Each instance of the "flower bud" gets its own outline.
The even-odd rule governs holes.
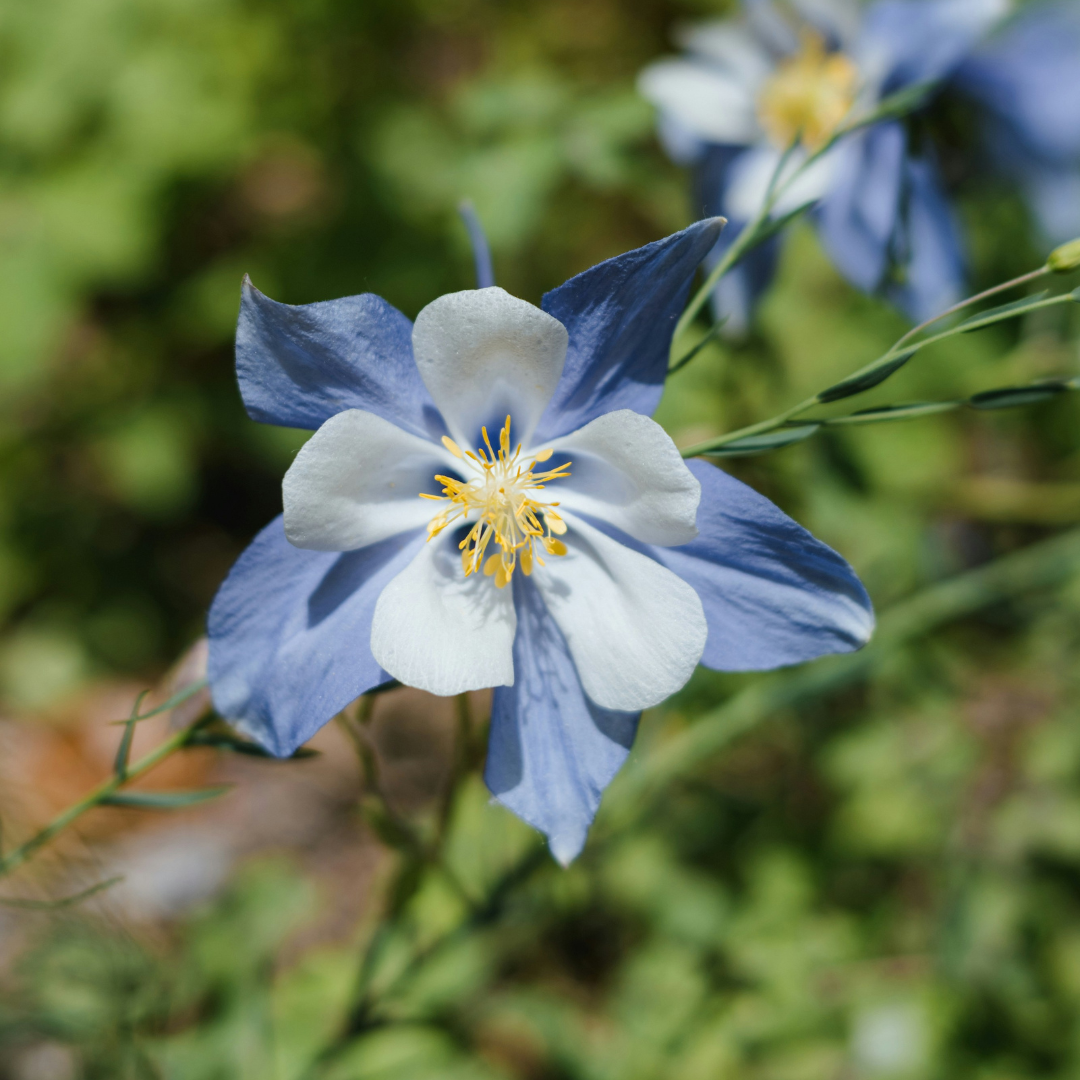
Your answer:
[[[1058,247],[1049,255],[1046,265],[1052,271],[1056,273],[1065,273],[1080,269],[1080,237]]]

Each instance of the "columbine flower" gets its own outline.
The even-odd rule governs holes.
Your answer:
[[[982,105],[993,153],[1001,169],[1018,178],[1050,244],[1063,242],[1080,233],[1080,4],[1074,0],[1031,4],[1016,16],[967,60],[957,73],[956,85]]]
[[[256,421],[317,429],[284,477],[284,515],[262,531],[231,572],[210,610],[210,676],[216,707],[274,753],[288,754],[358,695],[392,678],[440,695],[495,687],[486,780],[498,801],[547,834],[553,854],[565,864],[579,852],[603,791],[627,755],[640,711],[683,687],[697,663],[730,670],[761,669],[860,647],[873,627],[870,601],[848,565],[763,498],[706,462],[685,463],[665,432],[649,418],[662,393],[671,332],[698,263],[716,241],[720,223],[710,221],[592,268],[547,295],[539,309],[494,287],[442,296],[422,310],[414,325],[377,296],[365,295],[298,307],[276,304],[245,283],[237,337],[237,368],[245,404]]]
[[[853,0],[794,0],[787,18],[767,0],[747,0],[744,19],[703,24],[680,37],[689,56],[651,64],[639,77],[640,92],[659,107],[662,139],[675,161],[695,164],[698,200],[708,214],[725,214],[733,223],[720,243],[729,244],[741,225],[758,213],[783,152],[797,137],[801,142],[788,167],[792,171],[831,137],[845,119],[870,112],[881,99],[904,88],[945,78],[1004,10],[1004,0],[878,0],[864,8]],[[845,137],[795,181],[774,212],[778,215],[811,201],[823,245],[841,272],[864,292],[883,292],[917,320],[936,314],[957,299],[962,288],[963,264],[957,232],[943,195],[932,157],[913,151],[903,125],[890,120]],[[772,277],[778,249],[775,242],[757,250],[719,284],[714,303],[736,331],[745,326],[751,306]],[[715,264],[722,247],[709,257]]]

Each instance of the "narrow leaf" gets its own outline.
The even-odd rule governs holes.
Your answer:
[[[117,876],[96,884],[75,894],[55,900],[40,900],[0,897],[0,905],[27,910],[42,911],[60,909],[76,905],[124,880],[123,876]]]
[[[1049,290],[1044,290],[1039,293],[982,312],[958,324],[955,329],[960,332],[967,333],[1004,320],[1017,317],[1045,305]],[[1058,302],[1059,298],[1055,297],[1051,302]]]
[[[138,720],[140,705],[150,691],[145,689],[137,697],[133,706],[131,714],[127,722],[119,745],[114,763],[114,774],[121,779],[125,778],[130,757],[135,725]]]
[[[957,408],[963,401],[943,401],[941,402],[918,402],[906,404],[889,405],[861,410],[847,416],[831,418],[822,422],[829,425],[855,425],[884,422],[912,418],[939,413]]]
[[[186,791],[160,792],[118,792],[102,800],[102,805],[144,809],[174,810],[197,804],[221,796],[231,789],[229,785]]]
[[[277,758],[255,742],[243,739],[228,732],[200,730],[193,733],[188,743],[189,746],[204,746],[271,760],[295,760],[319,756],[319,752],[305,747],[300,747],[287,758]]]
[[[142,721],[171,710],[194,696],[208,685],[207,679],[203,678],[177,692],[163,703],[146,713],[134,715],[133,720]],[[119,724],[128,724],[129,720],[113,722]]]
[[[824,404],[829,403],[864,392],[880,384],[907,363],[920,347],[916,346],[895,355],[885,357],[850,377],[817,394],[817,400]]]
[[[1067,382],[1055,381],[1025,386],[1000,388],[973,395],[967,402],[974,408],[982,410],[998,409],[1030,405],[1049,400],[1071,388]]]
[[[720,330],[727,321],[727,315],[716,322],[700,340],[685,354],[668,367],[668,375],[674,374],[688,364],[708,344],[717,337]]]
[[[779,429],[758,435],[751,436],[721,445],[713,449],[703,449],[701,453],[718,456],[742,456],[766,452],[788,446],[804,440],[815,433],[821,425],[814,423]]]

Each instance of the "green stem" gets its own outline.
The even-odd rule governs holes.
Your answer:
[[[906,342],[931,325],[974,304],[1011,289],[1035,280],[1050,273],[1049,267],[1044,266],[1035,270],[993,287],[957,303],[939,314],[911,329],[898,340],[891,351],[898,351]]]
[[[177,751],[187,746],[195,733],[212,718],[208,713],[168,739],[152,751],[125,769],[122,775],[114,774],[93,789],[84,797],[62,812],[35,835],[0,860],[0,876],[6,875],[24,863],[41,848],[88,811],[100,805],[131,781],[146,773]]]
[[[1047,272],[1044,267],[962,301],[933,319],[929,320],[905,334],[884,354],[872,363],[848,377],[853,378],[872,367],[883,364],[908,349],[921,350],[927,346],[965,332],[962,324],[939,332],[912,344],[907,344],[913,335],[948,315],[956,313],[973,304],[995,294],[1035,279]],[[736,441],[775,430],[811,408],[822,404],[820,392],[775,416],[681,450],[682,457],[688,458],[711,452]],[[1075,301],[1072,294],[1066,293],[1045,300],[1026,309],[1025,313],[1030,311]]]
[[[767,229],[773,209],[791,186],[822,154],[832,143],[811,154],[781,183],[781,176],[801,142],[801,134],[797,134],[782,154],[771,177],[759,211],[742,230],[700,287],[678,320],[672,336],[672,343],[679,340],[704,306],[716,285],[744,254],[758,243]],[[678,370],[685,366],[696,352],[696,347],[695,351],[676,360],[670,369]]]

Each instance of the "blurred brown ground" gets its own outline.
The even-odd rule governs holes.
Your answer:
[[[317,756],[280,762],[198,748],[177,753],[131,785],[132,790],[174,790],[228,784],[232,790],[220,798],[178,812],[97,807],[0,884],[0,897],[42,900],[67,896],[118,875],[124,879],[86,903],[148,934],[216,895],[243,859],[276,853],[290,857],[315,885],[320,908],[293,947],[352,939],[379,894],[375,886],[389,856],[357,814],[363,783],[355,748],[337,724],[329,723],[308,744]],[[96,683],[42,716],[0,718],[0,807],[8,852],[111,773],[122,729],[113,722],[127,716],[142,687],[132,681],[113,680]],[[452,755],[454,702],[404,687],[376,697],[369,730],[379,763],[383,794],[395,811],[421,817],[438,801]],[[172,711],[138,724],[131,759],[136,761],[202,709],[205,693]],[[0,971],[18,955],[43,913],[0,906]],[[174,688],[200,677],[205,660],[198,650],[142,704],[144,712],[167,698]],[[476,715],[487,707],[477,694]]]

